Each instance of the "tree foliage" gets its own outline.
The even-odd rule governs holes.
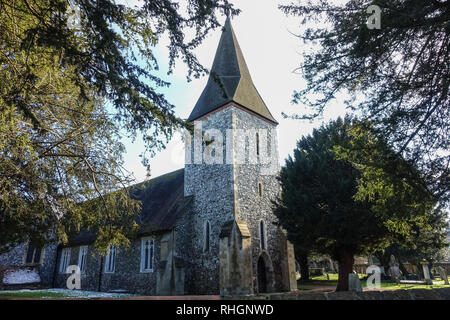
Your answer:
[[[178,58],[186,63],[189,69],[188,77],[198,77],[206,72],[193,53],[210,29],[220,26],[216,16],[217,10],[239,13],[226,1],[188,0],[184,17],[177,2],[166,0],[144,1],[141,7],[128,7],[111,0],[8,0],[0,2],[0,253],[29,238],[36,245],[42,245],[50,240],[66,241],[69,234],[79,231],[82,226],[98,232],[97,248],[104,251],[109,243],[128,244],[128,239],[136,230],[136,215],[139,211],[140,204],[129,197],[127,187],[132,181],[129,173],[124,170],[122,158],[124,147],[119,141],[123,132],[135,138],[138,132],[143,135],[147,151],[151,155],[165,144],[176,128],[187,125],[174,114],[174,107],[157,89],[170,84],[155,76],[158,66],[153,50],[164,33],[170,38],[169,51],[170,71]],[[79,8],[79,18],[74,25],[67,14],[74,8]],[[192,39],[186,39],[185,34],[188,29],[195,30]],[[148,165],[148,159],[144,154],[144,164]]]
[[[348,274],[352,272],[354,255],[363,255],[385,248],[395,239],[402,239],[402,245],[411,240],[414,228],[419,227],[425,230],[428,226],[429,213],[435,202],[428,192],[422,193],[416,185],[404,181],[399,188],[388,181],[383,181],[383,194],[375,194],[371,197],[361,197],[358,193],[361,187],[360,181],[365,176],[355,164],[343,158],[338,158],[336,149],[351,150],[357,159],[366,159],[367,154],[357,153],[352,145],[354,137],[348,132],[358,124],[347,117],[345,120],[339,119],[313,131],[312,135],[304,137],[298,142],[293,157],[288,158],[280,174],[282,192],[274,211],[283,227],[287,230],[289,239],[296,244],[323,254],[328,254],[339,263],[339,281],[337,290],[348,290]],[[402,163],[398,167],[406,170],[404,166],[409,168],[406,162],[394,158],[390,161]],[[383,150],[390,150],[382,141],[376,145]],[[370,132],[366,132],[363,137],[371,138]]]
[[[365,119],[371,121],[375,134],[388,142],[396,152],[422,172],[425,183],[443,201],[447,201],[450,193],[450,138],[450,97],[449,92],[450,80],[450,1],[444,0],[429,1],[415,0],[351,0],[340,3],[318,0],[279,7],[287,14],[302,17],[307,31],[299,37],[308,44],[317,44],[319,48],[306,55],[301,65],[302,74],[308,83],[306,89],[294,93],[294,102],[313,108],[310,114],[293,117],[304,118],[313,118],[321,113],[328,104],[342,94],[347,94],[351,97],[345,102],[350,108],[359,110]],[[370,4],[381,7],[381,29],[369,29],[366,24],[369,15],[366,11]]]
[[[427,224],[416,224],[412,225],[411,230],[407,238],[397,235],[392,241],[388,247],[374,252],[374,253],[385,267],[389,266],[390,255],[394,255],[401,264],[408,262],[419,267],[419,272],[421,269],[420,265],[424,260],[431,264],[447,259],[447,255],[448,243],[446,243],[446,229],[448,228],[447,215],[445,211],[438,207],[431,211],[427,216]],[[405,269],[403,272],[408,271]]]

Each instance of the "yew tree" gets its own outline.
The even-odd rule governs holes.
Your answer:
[[[124,169],[122,157],[125,149],[120,139],[124,134],[134,139],[140,133],[144,138],[143,163],[148,166],[149,157],[164,146],[177,128],[187,124],[175,115],[174,106],[161,92],[160,88],[171,85],[159,77],[155,49],[163,35],[168,37],[169,73],[179,60],[188,65],[188,79],[201,76],[207,72],[197,59],[193,52],[210,30],[219,27],[218,17],[225,12],[234,15],[238,13],[227,0],[186,0],[183,4],[170,0],[144,0],[137,6],[124,5],[115,0],[0,0],[0,254],[28,239],[36,246],[42,246],[50,241],[67,241],[67,237],[85,227],[97,233],[97,248],[104,251],[110,243],[127,245],[138,227],[135,222],[141,205],[130,198],[128,188],[133,181],[131,175]]]
[[[286,15],[297,16],[304,25],[304,29],[298,35],[304,48],[314,47],[304,55],[299,67],[299,73],[306,79],[306,87],[294,93],[294,102],[306,107],[308,111],[292,117],[307,119],[315,118],[336,99],[356,111],[373,124],[373,133],[385,140],[397,154],[421,172],[421,177],[429,189],[444,202],[448,201],[450,194],[450,94],[450,0],[350,0],[342,1],[306,0],[279,7]],[[367,26],[373,22],[373,9],[367,10],[374,4],[380,9],[380,29]]]
[[[426,225],[428,214],[436,201],[428,191],[406,181],[399,187],[390,181],[385,181],[386,194],[382,197],[375,193],[372,197],[358,197],[363,175],[358,166],[348,160],[338,157],[346,150],[352,150],[352,155],[358,155],[358,159],[364,158],[365,154],[358,154],[352,143],[354,138],[350,130],[358,123],[348,118],[343,120],[339,119],[314,130],[312,134],[304,137],[298,141],[293,157],[289,156],[281,170],[279,178],[282,186],[282,192],[274,211],[279,219],[281,226],[288,232],[288,237],[293,243],[330,256],[339,263],[338,291],[348,290],[348,275],[353,272],[354,256],[367,254],[386,247],[401,235],[408,239],[414,226],[419,225]],[[400,163],[398,167],[409,168],[408,162],[394,158]],[[367,131],[365,137],[372,137]]]

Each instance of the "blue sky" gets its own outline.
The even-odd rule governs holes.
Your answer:
[[[240,15],[232,19],[232,24],[254,83],[269,109],[279,123],[278,129],[278,136],[280,164],[284,165],[284,160],[294,149],[297,141],[304,135],[311,133],[313,129],[330,120],[345,115],[345,109],[342,102],[336,101],[327,108],[323,117],[312,122],[300,120],[283,119],[280,112],[303,114],[303,106],[291,104],[293,90],[304,89],[305,83],[301,75],[293,71],[299,66],[304,53],[315,48],[307,46],[292,34],[300,34],[304,27],[300,25],[300,19],[287,17],[278,9],[278,5],[290,1],[256,0],[234,0],[233,4],[242,11]],[[176,106],[175,112],[179,116],[187,118],[206,84],[207,77],[195,79],[190,82],[186,81],[187,69],[183,62],[178,62],[173,74],[167,75],[168,63],[167,38],[162,38],[155,51],[160,67],[159,76],[172,84],[169,88],[165,88],[161,90],[169,101]],[[184,156],[183,145],[181,141],[181,134],[176,134],[164,151],[158,152],[156,156],[150,160],[151,172],[151,178],[183,167]],[[139,154],[143,152],[145,146],[139,136],[134,142],[124,138],[123,141],[127,150],[124,156],[124,167],[134,174],[137,183],[146,179],[146,170],[140,161]],[[201,63],[209,69],[211,66],[220,37],[221,32],[219,28],[209,34],[203,43],[195,51]]]

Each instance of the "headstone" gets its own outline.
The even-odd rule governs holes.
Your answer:
[[[441,266],[438,267],[438,268],[441,279],[445,281],[443,282],[447,285],[449,285],[448,277],[446,269]]]
[[[392,254],[390,257],[390,266],[394,265],[398,265],[398,264],[394,255]]]
[[[335,272],[334,264],[331,258],[329,258],[330,268],[331,272],[335,273],[333,272]]]
[[[401,272],[399,268],[399,265],[396,260],[394,255],[391,255],[390,260],[390,264],[389,262],[390,267],[389,269],[389,273],[392,279],[393,280],[398,282],[400,280],[401,276]]]
[[[422,265],[423,271],[425,280],[427,284],[432,284],[432,281],[430,275],[428,264],[427,262],[423,262],[421,263]]]
[[[389,270],[391,276],[393,280],[398,281],[401,277],[401,272],[398,266],[391,266]]]
[[[362,292],[362,287],[361,283],[357,274],[352,273],[350,274],[349,275],[349,280],[348,278],[349,284],[349,291],[358,292]]]

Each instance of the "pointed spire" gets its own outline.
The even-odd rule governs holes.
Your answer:
[[[219,108],[232,101],[274,123],[278,123],[271,114],[255,87],[252,80],[242,53],[231,25],[229,14],[225,23],[216,53],[207,84],[189,117],[187,121],[193,121],[206,114]]]
[[[228,7],[224,9],[224,12],[226,17],[226,21],[230,20],[230,10]]]

